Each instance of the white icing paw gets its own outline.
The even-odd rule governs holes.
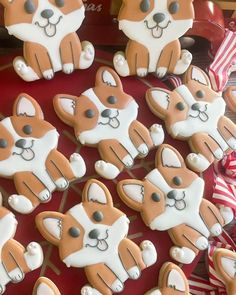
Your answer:
[[[170,249],[170,256],[177,261],[184,264],[191,264],[194,259],[196,255],[195,256],[195,252],[188,248],[184,247],[180,248],[175,246]]]
[[[133,166],[134,162],[133,158],[129,155],[126,155],[122,160],[122,161],[125,166],[125,167],[130,168]]]
[[[24,254],[25,260],[28,266],[31,270],[34,270],[41,266],[43,262],[43,252],[41,247],[38,243],[34,242],[31,242],[27,247],[27,252]]]
[[[156,74],[158,78],[163,78],[167,73],[167,68],[165,67],[160,67],[156,69]]]
[[[221,205],[219,206],[220,212],[225,222],[225,225],[230,223],[234,218],[234,211],[229,207],[223,206],[225,205]]]
[[[153,124],[150,128],[150,135],[152,139],[154,146],[158,146],[163,143],[165,135],[164,134],[164,133],[162,125],[157,124]]]
[[[80,63],[79,68],[82,69],[86,69],[90,67],[94,60],[95,55],[95,51],[94,47],[91,42],[85,41],[84,41],[80,44],[82,44],[82,50],[80,58]]]
[[[67,189],[69,185],[68,181],[63,177],[60,178],[55,181],[55,186],[56,184],[57,189],[62,191]]]
[[[33,205],[29,199],[22,195],[12,195],[8,198],[8,202],[11,207],[12,208],[16,211],[23,214],[27,214],[31,213],[34,209]]]
[[[62,69],[65,74],[70,74],[74,71],[74,67],[73,63],[66,63],[65,65],[64,63]]]
[[[71,168],[76,178],[80,178],[84,176],[86,172],[86,166],[83,158],[77,153],[73,153],[70,157],[70,162]]]
[[[54,72],[53,69],[48,69],[50,70],[47,70],[42,73],[44,78],[47,80],[51,80],[54,76]]]
[[[102,295],[100,292],[90,286],[87,285],[85,286],[81,289],[81,295]]]
[[[139,268],[136,266],[135,266],[131,268],[127,271],[130,278],[134,280],[136,280],[140,277],[141,273]]]
[[[140,157],[144,157],[148,154],[149,150],[148,146],[144,143],[140,145],[137,149],[139,153],[139,155]]]
[[[221,225],[219,223],[215,223],[217,224],[213,225],[211,229],[210,230],[210,231],[212,235],[213,236],[217,236],[221,235],[223,230]]]
[[[204,250],[208,248],[209,244],[208,239],[206,239],[206,238],[202,236],[203,237],[198,238],[195,244],[198,249],[200,250]]]
[[[224,154],[225,153],[221,150],[223,149],[218,148],[220,149],[218,149],[213,153],[214,157],[218,160],[221,160],[223,158]]]
[[[236,139],[232,137],[233,138],[231,138],[227,141],[228,145],[232,150],[236,150]]]
[[[116,53],[113,58],[113,64],[115,69],[119,75],[124,77],[129,76],[130,73],[129,66],[126,59],[125,58],[125,53],[120,51]]]
[[[32,68],[27,65],[25,61],[22,57],[16,57],[13,62],[13,65],[16,72],[23,80],[30,82],[30,81],[34,81],[39,79],[38,75],[34,72]]]
[[[148,72],[148,69],[146,68],[138,68],[137,71],[137,76],[142,77],[143,77],[147,76]]]
[[[8,274],[12,282],[15,283],[21,282],[24,278],[24,274],[21,270],[20,268],[17,268],[15,269],[9,273]]]
[[[107,179],[114,179],[118,176],[120,172],[118,168],[112,164],[110,163],[108,163],[102,160],[95,162],[95,169],[98,174]]]
[[[181,59],[183,63],[189,66],[191,64],[192,60],[192,55],[189,51],[184,49],[183,51],[182,49]]]
[[[191,153],[187,156],[186,160],[189,166],[194,170],[198,172],[202,172],[206,170],[210,165],[211,164],[204,156],[200,154]]]
[[[0,284],[0,295],[2,295],[5,291],[6,290],[5,286],[4,286]]]
[[[184,49],[181,54],[181,58],[177,63],[173,73],[177,75],[183,74],[187,70],[190,65],[192,61],[192,55],[189,51]]]
[[[50,201],[51,197],[51,193],[47,190],[49,189],[45,189],[39,193],[38,198],[39,198],[41,202],[45,203],[49,201]]]
[[[123,291],[124,287],[123,283],[118,279],[117,278],[111,286],[111,290],[115,293],[118,293]]]
[[[147,240],[144,240],[140,245],[141,250],[142,248],[142,257],[144,262],[146,266],[147,268],[155,263],[156,263],[157,259],[157,254],[156,249],[152,242]]]

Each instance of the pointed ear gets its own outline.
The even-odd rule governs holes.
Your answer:
[[[113,201],[111,195],[109,191],[105,185],[99,181],[94,179],[88,180],[84,188],[82,196],[82,201],[85,202],[94,202],[105,205],[113,206]]]
[[[184,79],[183,79],[185,84],[192,80],[196,81],[201,84],[207,86],[211,88],[211,83],[207,75],[204,71],[199,68],[195,66],[190,66],[186,73],[185,72]]]
[[[156,167],[160,166],[164,167],[175,168],[181,168],[186,167],[183,157],[181,155],[176,149],[169,145],[165,144],[164,144],[162,145],[161,145],[157,152],[156,157],[155,164],[156,162]]]
[[[6,7],[12,4],[12,1],[6,0],[0,0],[0,4],[1,4],[5,7]]]
[[[123,91],[123,87],[121,81],[119,77],[115,71],[108,67],[101,67],[97,72],[96,76],[96,80],[95,84],[96,86],[100,86],[102,85],[110,87],[119,88]]]
[[[150,88],[146,93],[146,100],[149,107],[153,113],[162,119],[164,119],[165,118],[167,114],[170,101],[170,91],[160,88]]]
[[[144,186],[142,181],[133,179],[126,179],[128,180],[123,180],[118,183],[117,190],[120,197],[127,205],[128,206],[134,210],[141,212],[142,208],[144,199]]]
[[[223,95],[227,105],[230,109],[231,111],[236,112],[236,86],[231,86],[227,88]]]
[[[78,97],[65,94],[58,94],[60,95],[56,95],[53,100],[54,109],[59,118],[68,125],[73,127],[74,125],[75,120],[76,102],[78,98]]]
[[[44,238],[51,243],[57,246],[59,243],[61,238],[62,232],[62,224],[64,216],[63,214],[56,212],[52,212],[48,211],[50,212],[43,212],[37,215],[35,221],[36,221],[36,225],[39,231]]]
[[[37,102],[30,96],[27,94],[23,93],[19,95],[16,100],[13,107],[13,116],[18,116],[35,117],[39,119],[44,119],[43,113],[41,108]]]
[[[57,287],[52,281],[45,277],[39,277],[34,286],[33,292],[32,295],[59,295],[61,294]]]

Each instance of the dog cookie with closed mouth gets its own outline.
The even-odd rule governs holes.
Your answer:
[[[181,269],[181,268],[176,265],[175,264],[170,262],[165,262],[167,263],[164,263],[160,270],[158,282],[158,287],[151,290],[144,294],[147,295],[181,295],[179,294],[186,295],[190,295],[189,290],[189,286],[188,281],[184,273]]]
[[[111,195],[105,185],[94,179],[90,179],[85,186],[82,195],[82,202],[76,205],[64,214],[56,212],[42,212],[36,216],[36,224],[38,229],[45,239],[59,248],[59,255],[61,260],[69,267],[73,267],[84,268],[88,280],[90,285],[84,286],[81,291],[81,295],[109,295],[123,291],[125,281],[129,278],[135,280],[140,277],[141,271],[155,263],[157,259],[157,254],[154,245],[149,241],[144,241],[138,246],[127,237],[129,226],[129,220],[125,214],[114,207]]]
[[[114,70],[107,67],[101,67],[97,72],[95,86],[85,91],[78,97],[65,94],[60,94],[54,97],[54,109],[61,120],[70,126],[74,127],[75,136],[82,145],[97,147],[102,160],[95,162],[95,169],[98,174],[107,179],[115,179],[124,168],[131,168],[136,157],[145,157],[149,152],[149,150],[161,144],[164,139],[164,133],[161,125],[153,124],[149,130],[141,123],[137,120],[138,110],[138,106],[134,98],[124,92],[121,80]]]
[[[120,76],[125,76],[136,75],[143,77],[150,73],[155,73],[157,77],[162,78],[168,73],[180,75],[184,73],[192,62],[192,54],[186,50],[181,50],[179,39],[182,36],[192,27],[194,16],[193,0],[141,0],[133,1],[123,0],[121,8],[118,15],[119,27],[129,39],[125,52],[117,52],[114,56],[113,61],[114,67]]]
[[[69,162],[57,149],[59,135],[55,127],[45,120],[40,106],[33,98],[23,93],[19,95],[14,104],[13,111],[13,115],[0,121],[0,177],[13,179],[18,194],[13,195],[8,198],[9,205],[15,210],[20,213],[26,214],[32,212],[40,203],[44,203],[50,201],[52,192],[56,190],[61,191],[67,189],[69,182],[81,177],[85,174],[86,169],[84,161],[80,155],[76,153],[72,154]]]
[[[213,261],[215,270],[220,279],[225,285],[227,293],[227,295],[235,295],[236,293],[236,252],[234,252],[230,250],[222,248],[218,248],[220,249],[216,249],[213,255]]]
[[[61,294],[56,285],[49,279],[45,277],[40,277],[36,282],[34,287],[32,295],[61,295]]]
[[[123,180],[118,183],[118,192],[122,200],[131,208],[141,213],[142,218],[146,225],[153,230],[165,231],[167,230],[174,245],[170,250],[170,254],[172,258],[181,263],[188,264],[192,262],[200,250],[204,250],[208,248],[209,242],[208,240],[210,236],[217,236],[221,234],[224,221],[217,207],[207,200],[203,198],[205,185],[204,180],[195,173],[186,167],[184,160],[178,151],[171,146],[163,144],[159,148],[156,154],[155,169],[148,173],[143,180],[129,179]]]
[[[0,240],[0,254],[1,252],[0,261],[0,294],[4,293],[6,289],[6,285],[11,282],[12,283],[16,283],[21,282],[24,278],[26,274],[38,268],[42,265],[43,261],[43,254],[41,246],[38,243],[34,242],[29,243],[26,249],[17,241],[12,238],[14,238],[18,223],[13,213],[8,210],[2,206],[2,199],[0,193],[0,233],[1,231]]]
[[[12,63],[16,72],[24,81],[32,81],[44,78],[48,80],[52,79],[57,71],[62,71],[67,74],[71,73],[76,69],[85,69],[91,66],[95,53],[93,45],[87,41],[80,42],[76,32],[80,27],[85,16],[85,8],[82,0],[57,0],[53,1],[47,0],[32,0],[18,1],[0,0],[0,4],[4,5],[4,13],[5,25],[9,34],[14,36],[23,42],[23,57],[17,56]]]
[[[205,72],[195,66],[191,66],[185,75],[183,84],[172,91],[160,88],[152,88],[147,91],[146,98],[148,104],[152,112],[160,118],[164,120],[166,127],[168,133],[174,138],[188,141],[190,147],[192,151],[187,157],[187,163],[189,167],[195,171],[200,172],[205,170],[215,161],[221,160],[225,154],[232,150],[236,150],[236,125],[230,119],[225,116],[226,103],[221,94],[213,91],[208,77]]]

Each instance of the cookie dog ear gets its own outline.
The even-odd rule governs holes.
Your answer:
[[[223,95],[227,105],[233,112],[236,112],[236,86],[231,86],[227,88]]]
[[[75,96],[73,96],[65,94],[59,94],[54,97],[53,102],[54,108],[56,113],[60,119],[68,125],[73,127],[74,126],[75,116],[76,100],[79,99]]]
[[[83,191],[82,198],[83,202],[94,202],[105,205],[113,206],[113,201],[110,193],[106,186],[102,183],[94,179],[90,179],[92,180],[87,181]]]
[[[13,107],[13,116],[18,116],[35,117],[39,119],[44,119],[44,116],[41,108],[35,99],[34,99],[30,96],[27,94],[23,93],[19,95],[16,100]]]
[[[156,115],[162,119],[164,119],[166,116],[168,112],[168,109],[170,101],[170,94],[171,92],[165,89],[159,88],[150,88],[146,93],[146,100],[152,112]]]
[[[123,87],[120,79],[118,75],[115,71],[108,67],[101,67],[97,72],[95,86],[105,86],[110,87],[119,88],[123,91]]]
[[[178,151],[174,148],[172,146],[163,144],[164,145],[161,145],[157,152],[155,161],[156,163],[156,167],[163,166],[163,167],[176,168],[181,168],[186,167],[185,163],[183,158]]]
[[[0,0],[0,4],[2,4],[6,9],[6,7],[11,5],[12,3],[12,1],[6,0]]]
[[[190,66],[188,70],[185,74],[184,78],[184,82],[185,84],[192,80],[196,81],[201,84],[207,86],[211,88],[211,83],[207,75],[204,71],[199,68],[195,66]]]
[[[40,277],[36,282],[34,287],[32,295],[59,295],[61,294],[57,287],[52,281],[45,277]]]

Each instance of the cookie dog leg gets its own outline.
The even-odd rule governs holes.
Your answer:
[[[229,146],[232,150],[236,150],[236,126],[231,120],[226,117],[221,117],[218,123],[218,129],[220,133]]]

